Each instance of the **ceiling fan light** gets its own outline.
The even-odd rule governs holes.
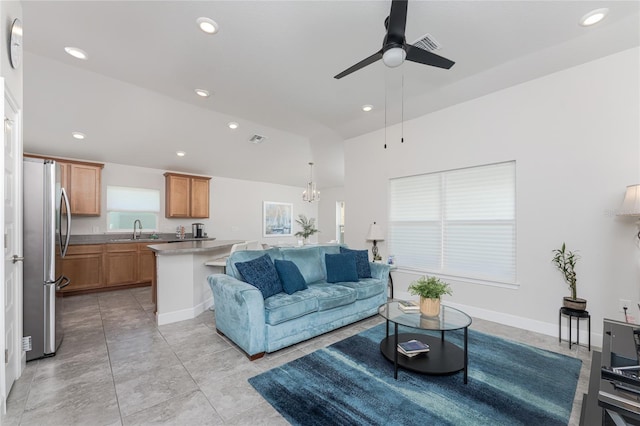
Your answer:
[[[406,57],[406,51],[401,47],[395,47],[384,51],[382,59],[384,64],[389,67],[393,68],[397,67],[403,63]]]

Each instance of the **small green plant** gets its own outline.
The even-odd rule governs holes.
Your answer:
[[[445,294],[452,295],[452,291],[448,283],[442,281],[435,277],[429,277],[423,276],[409,285],[408,290],[413,295],[418,295],[424,298],[438,299]]]
[[[319,232],[315,227],[315,218],[308,219],[304,214],[300,214],[298,219],[296,219],[296,223],[298,223],[302,228],[302,230],[295,233],[294,235],[306,239],[314,234]]]
[[[576,263],[580,257],[574,252],[566,250],[566,246],[564,242],[561,247],[562,248],[553,250],[553,255],[552,262],[563,275],[565,280],[568,285],[571,292],[571,299],[577,299],[577,278],[575,270]]]

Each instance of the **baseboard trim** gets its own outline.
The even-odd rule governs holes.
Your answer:
[[[550,323],[490,310],[462,304],[454,303],[447,301],[446,305],[459,309],[473,317],[498,323],[558,338],[558,322]],[[587,325],[585,321],[581,321],[580,345],[588,345]],[[592,348],[600,348],[602,340],[602,334],[594,333],[592,323],[591,344]],[[568,339],[568,330],[566,317],[563,317],[562,323],[562,336],[564,342]],[[575,338],[575,322],[572,338]],[[555,316],[556,320],[559,317]]]
[[[197,305],[192,308],[185,309],[161,314],[156,314],[156,319],[157,325],[164,325],[182,321],[192,319],[198,316],[206,310],[213,306],[213,297],[209,297],[208,299]]]

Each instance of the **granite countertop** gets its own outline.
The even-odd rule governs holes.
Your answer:
[[[199,253],[224,249],[229,248],[230,249],[232,245],[244,242],[243,240],[231,240],[205,241],[200,240],[196,241],[187,241],[172,243],[163,243],[150,245],[147,247],[158,255],[177,255],[195,253]]]
[[[143,243],[170,243],[192,241],[212,241],[216,239],[210,237],[202,238],[192,238],[192,234],[186,234],[184,239],[178,239],[174,233],[157,233],[158,238],[150,238],[152,234],[143,234],[138,240],[133,240],[131,232],[124,234],[99,234],[77,235],[71,235],[70,241],[69,245],[107,244]]]

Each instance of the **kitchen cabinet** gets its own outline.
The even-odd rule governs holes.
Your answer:
[[[31,154],[25,154],[26,157],[31,157],[55,160],[60,166],[61,176],[61,186],[65,188],[69,198],[72,215],[91,216],[100,216],[101,212],[101,174],[104,164],[100,163],[85,162]]]
[[[155,272],[155,253],[148,248],[148,244],[144,244],[138,243],[138,282],[152,282]]]
[[[123,288],[140,286],[142,284],[151,284],[155,276],[155,254],[147,247],[150,243],[118,243],[79,245],[69,246],[67,254],[64,258],[60,258],[58,253],[56,264],[57,275],[66,275],[72,282],[62,291],[66,293],[72,292],[104,290],[112,288]]]
[[[166,172],[165,175],[165,216],[168,218],[208,218],[210,201],[209,196],[209,191],[210,177],[187,175]]]
[[[104,287],[103,248],[102,244],[88,245],[69,246],[65,258],[60,258],[58,251],[56,262],[56,276],[65,275],[70,279],[71,283],[62,290],[66,293],[74,291],[99,288]]]
[[[133,243],[129,244],[110,244],[106,245],[105,267],[106,273],[106,286],[114,286],[133,283],[137,282],[138,272],[138,253],[137,244]]]

